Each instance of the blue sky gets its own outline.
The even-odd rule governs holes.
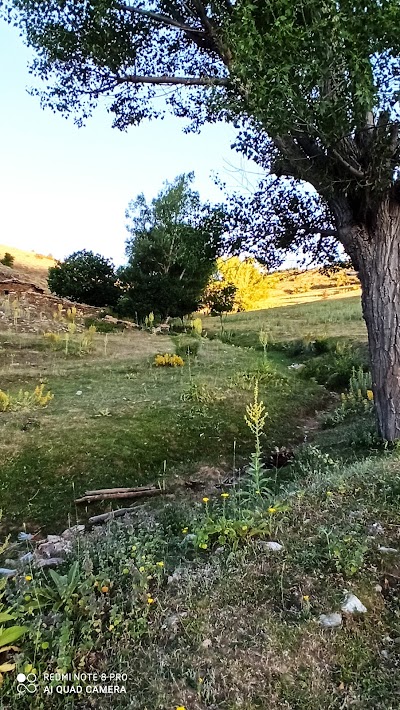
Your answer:
[[[111,118],[104,109],[99,109],[84,128],[77,128],[73,122],[40,107],[38,99],[29,95],[26,90],[33,82],[28,71],[29,53],[15,29],[0,22],[0,93],[3,109],[0,114],[0,243],[55,256],[61,258],[78,249],[87,248],[113,258],[117,264],[124,260],[125,222],[125,209],[129,201],[142,191],[149,200],[157,194],[164,180],[171,180],[178,174],[194,170],[196,178],[195,186],[205,200],[220,201],[223,195],[213,182],[212,174],[217,173],[235,190],[246,177],[240,171],[246,165],[239,155],[229,148],[235,135],[233,128],[224,124],[206,126],[199,135],[183,134],[183,121],[172,117],[159,121],[147,122],[124,133],[111,128]]]

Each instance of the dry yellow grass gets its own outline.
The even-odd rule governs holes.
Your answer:
[[[15,259],[13,269],[10,269],[0,264],[2,274],[8,278],[12,276],[31,282],[47,290],[47,277],[48,269],[56,263],[55,259],[49,255],[46,256],[32,252],[25,251],[8,245],[0,244],[0,258],[2,258],[6,252],[10,253]]]

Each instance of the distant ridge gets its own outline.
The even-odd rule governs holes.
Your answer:
[[[27,251],[4,244],[0,244],[0,258],[1,260],[6,252],[10,253],[15,259],[13,269],[0,264],[0,276],[8,278],[16,278],[36,285],[48,292],[47,281],[47,276],[49,267],[54,266],[57,261],[50,255],[46,256],[32,252]]]

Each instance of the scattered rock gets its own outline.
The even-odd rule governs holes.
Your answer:
[[[19,563],[23,565],[26,564],[33,562],[34,556],[32,552],[28,552],[20,557],[19,559]]]
[[[351,593],[347,593],[343,604],[341,608],[343,612],[352,613],[356,612],[361,613],[366,613],[367,609],[357,596]]]
[[[368,530],[369,535],[372,536],[380,535],[384,534],[384,529],[381,524],[380,522],[376,522],[371,525],[370,526]]]
[[[172,575],[168,576],[168,584],[170,584],[179,583],[181,580],[181,571],[178,567],[173,573]]]
[[[50,567],[57,566],[61,564],[65,561],[63,558],[55,557],[51,557],[53,558],[38,558],[36,561],[37,566],[41,568],[45,568]]]
[[[205,649],[207,649],[211,647],[212,646],[212,642],[211,639],[206,639],[201,643],[201,647]]]
[[[61,537],[68,540],[72,540],[78,535],[80,535],[84,533],[85,529],[85,525],[81,524],[77,524],[77,525],[71,527],[63,531]]]
[[[290,365],[289,364],[288,369],[289,369],[297,371],[303,369],[305,366],[305,364],[299,363],[294,363]]]
[[[15,569],[1,568],[0,569],[0,576],[6,577],[10,577],[16,575],[17,571]]]
[[[264,543],[264,546],[272,551],[277,552],[283,550],[283,545],[277,542],[273,541],[268,541]]]
[[[378,550],[383,553],[398,553],[399,551],[395,548],[382,546],[378,546]]]
[[[320,625],[324,628],[335,628],[341,626],[342,622],[342,615],[339,613],[334,612],[327,614],[320,614],[319,621]]]
[[[48,535],[46,541],[38,545],[37,552],[39,557],[51,558],[59,556],[64,556],[71,552],[72,548],[72,543],[70,539],[56,535]]]
[[[83,393],[82,390],[78,390],[76,393],[77,396],[83,395],[81,394]]]

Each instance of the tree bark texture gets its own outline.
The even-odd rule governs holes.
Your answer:
[[[349,250],[359,274],[362,288],[362,309],[367,328],[375,407],[379,432],[383,439],[391,442],[400,439],[400,205],[398,201],[387,196],[368,220],[368,224],[352,226],[347,236],[352,245]]]

